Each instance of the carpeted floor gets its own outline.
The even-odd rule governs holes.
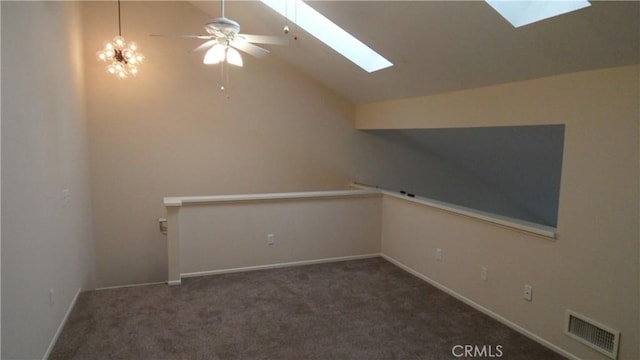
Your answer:
[[[561,356],[532,341],[380,258],[183,279],[183,286],[156,285],[85,292],[81,294],[49,359],[454,359],[464,351],[463,345],[484,346],[484,358],[523,359],[564,359]]]

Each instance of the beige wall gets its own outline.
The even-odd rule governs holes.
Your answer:
[[[62,2],[2,2],[2,280],[2,359],[35,359],[43,357],[71,303],[78,290],[93,287],[93,257],[87,135],[84,102],[81,45],[81,13],[77,4]],[[68,201],[63,198],[63,189],[69,189]],[[52,305],[49,300],[50,288],[54,290]]]
[[[192,273],[304,261],[311,261],[332,258],[380,254],[381,195],[360,196],[328,197],[305,199],[284,199],[261,201],[226,202],[208,205],[184,206],[179,209],[180,233],[180,267],[182,273]],[[275,244],[267,245],[267,234],[274,234]]]
[[[188,39],[148,37],[155,33],[174,34],[199,32],[208,16],[186,2],[122,2],[124,39],[137,41],[147,58],[137,78],[120,81],[109,76],[95,59],[95,53],[114,27],[114,19],[108,16],[116,5],[109,2],[91,2],[84,6],[85,23],[91,24],[84,31],[92,184],[97,262],[97,287],[167,280],[166,238],[158,232],[157,219],[166,215],[161,198],[169,196],[305,191],[345,188],[351,180],[350,165],[359,135],[353,128],[353,106],[316,82],[273,56],[257,59],[244,55],[244,69],[231,68],[228,87],[229,99],[218,89],[219,67],[203,66],[201,53],[187,53],[201,42]]]
[[[85,23],[92,24],[84,29],[88,117],[89,121],[93,207],[97,260],[97,283],[98,287],[161,281],[165,280],[167,259],[166,238],[157,231],[157,219],[166,215],[161,199],[166,196],[207,195],[344,189],[353,180],[385,179],[396,175],[392,168],[419,172],[416,177],[420,183],[430,183],[441,192],[452,188],[439,185],[456,183],[459,187],[478,189],[469,193],[485,195],[497,193],[471,174],[433,155],[425,164],[423,153],[353,129],[354,106],[317,82],[274,56],[256,59],[244,54],[245,68],[231,68],[225,94],[219,90],[220,68],[201,64],[203,53],[188,53],[201,41],[188,39],[149,37],[149,34],[183,34],[200,33],[202,24],[211,17],[186,2],[126,2],[122,3],[123,37],[138,42],[147,59],[137,78],[120,81],[105,73],[104,67],[95,60],[95,53],[106,39],[104,34],[113,34],[115,6],[112,2],[87,2],[84,6]],[[504,206],[511,206],[503,196],[498,198]]]
[[[218,90],[219,71],[202,65],[200,55],[186,53],[197,41],[148,37],[152,33],[196,33],[208,16],[184,2],[123,2],[123,34],[127,40],[137,40],[148,59],[138,78],[120,82],[106,74],[94,56],[108,34],[116,35],[116,7],[112,2],[85,2],[80,15],[75,4],[59,2],[2,3],[2,357],[41,357],[78,288],[92,288],[92,220],[96,248],[97,286],[105,286],[166,280],[166,239],[157,231],[157,218],[164,216],[163,196],[319,190],[343,188],[351,179],[366,146],[352,124],[353,106],[273,56],[258,60],[245,56],[245,69],[231,69],[227,94]],[[383,203],[383,244],[385,252],[565,349],[586,359],[599,356],[561,334],[563,310],[569,308],[622,331],[621,359],[638,358],[639,235],[638,222],[638,70],[637,66],[582,73],[434,96],[366,105],[356,108],[357,128],[387,128],[567,124],[557,243],[476,224],[457,225],[459,221],[391,200]],[[520,298],[523,281],[534,285],[534,303],[523,303]],[[445,249],[445,261],[432,266],[432,251],[437,245]],[[479,283],[479,265],[489,267],[489,283]],[[54,304],[49,306],[50,288],[55,289]],[[68,202],[62,198],[63,189],[71,190]],[[440,223],[425,221],[426,212]],[[47,66],[43,66],[42,55],[47,53]]]
[[[640,67],[632,66],[579,73],[433,96],[364,105],[357,109],[357,128],[418,128],[550,124],[565,123],[566,128],[558,223],[558,239],[554,242],[478,223],[386,197],[383,206],[383,252],[427,276],[554,344],[582,358],[603,358],[600,354],[563,335],[563,315],[568,308],[622,332],[620,359],[640,359],[640,333],[639,200],[639,78]],[[522,288],[525,282],[534,286],[534,302],[528,303],[522,299]],[[489,282],[483,283],[480,279],[480,266],[489,268]],[[435,262],[435,250],[439,246],[445,253],[442,263]]]

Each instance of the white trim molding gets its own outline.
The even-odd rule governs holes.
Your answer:
[[[309,265],[327,263],[365,259],[380,257],[381,253],[369,254],[348,256],[317,259],[297,261],[283,263],[269,264],[237,268],[223,269],[206,271],[187,273],[182,273],[181,277],[185,278],[203,276],[243,272],[262,270]],[[178,284],[168,284],[171,285],[180,285]]]
[[[175,207],[193,205],[198,205],[216,203],[233,202],[256,201],[290,200],[297,199],[328,198],[362,196],[379,196],[381,192],[374,190],[336,190],[334,191],[323,191],[301,192],[279,193],[245,194],[228,195],[204,196],[164,197],[164,205],[167,207]]]
[[[377,191],[382,194],[395,198],[424,205],[447,212],[479,220],[506,228],[523,232],[540,237],[552,240],[555,240],[557,236],[557,229],[553,227],[504,216],[436,200],[414,195],[407,195],[392,191],[379,188],[375,188],[364,184],[352,183],[351,186],[364,190]]]
[[[82,288],[79,288],[76,293],[69,306],[51,341],[47,349],[42,358],[44,360],[48,359],[50,354],[54,347],[68,319],[71,313],[82,290]]]

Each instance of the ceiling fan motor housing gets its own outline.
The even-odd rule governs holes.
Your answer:
[[[232,38],[240,32],[240,26],[237,22],[227,18],[223,17],[219,17],[211,20],[205,24],[205,30],[210,34],[220,37]]]

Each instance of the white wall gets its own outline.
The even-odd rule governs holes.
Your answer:
[[[2,2],[2,271],[2,359],[31,359],[42,358],[65,314],[78,290],[93,287],[93,257],[87,137],[84,104],[81,44],[81,14],[77,4],[62,2]],[[49,289],[54,289],[53,305],[49,303]],[[69,189],[68,202],[63,199],[63,189]]]
[[[192,273],[305,261],[312,261],[333,258],[380,254],[381,199],[379,194],[354,196],[323,197],[300,199],[282,199],[257,201],[220,202],[206,205],[186,206],[179,208],[180,273]],[[267,234],[273,234],[276,242],[272,245],[267,244]]]
[[[549,124],[565,123],[566,127],[558,222],[558,239],[554,242],[471,221],[398,200],[385,197],[383,207],[383,252],[453,290],[581,358],[604,358],[599,354],[562,334],[565,309],[573,310],[620,331],[622,335],[620,359],[640,359],[640,272],[639,185],[640,181],[639,80],[640,67],[632,66],[579,73],[439,95],[363,105],[357,109],[357,128],[421,128]],[[534,286],[534,302],[528,303],[522,299],[522,288],[525,282]],[[489,268],[489,282],[483,283],[480,279],[480,266]],[[435,262],[435,250],[438,246],[444,250],[444,262]]]

